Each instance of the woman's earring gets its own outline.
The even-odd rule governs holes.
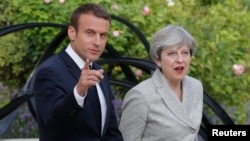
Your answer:
[[[161,64],[158,64],[158,67],[161,68],[162,67]]]

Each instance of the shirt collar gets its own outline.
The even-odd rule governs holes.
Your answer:
[[[70,44],[69,44],[65,50],[67,54],[68,52],[69,57],[70,56],[80,69],[82,69],[84,66],[85,62],[72,48]],[[92,65],[92,62],[89,64]]]

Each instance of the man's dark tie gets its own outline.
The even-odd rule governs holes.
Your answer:
[[[95,85],[90,87],[89,86],[87,97],[89,97],[90,100],[96,116],[97,118],[97,122],[100,130],[101,128],[101,108],[99,98],[97,91],[97,89]]]

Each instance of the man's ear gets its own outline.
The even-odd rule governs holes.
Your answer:
[[[76,32],[74,27],[73,26],[69,26],[68,29],[68,36],[72,42],[73,41],[75,40]]]

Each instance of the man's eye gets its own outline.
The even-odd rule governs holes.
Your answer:
[[[89,35],[93,35],[93,32],[89,31],[87,31],[88,36]]]
[[[103,39],[107,38],[108,35],[106,34],[101,34],[101,38]]]

